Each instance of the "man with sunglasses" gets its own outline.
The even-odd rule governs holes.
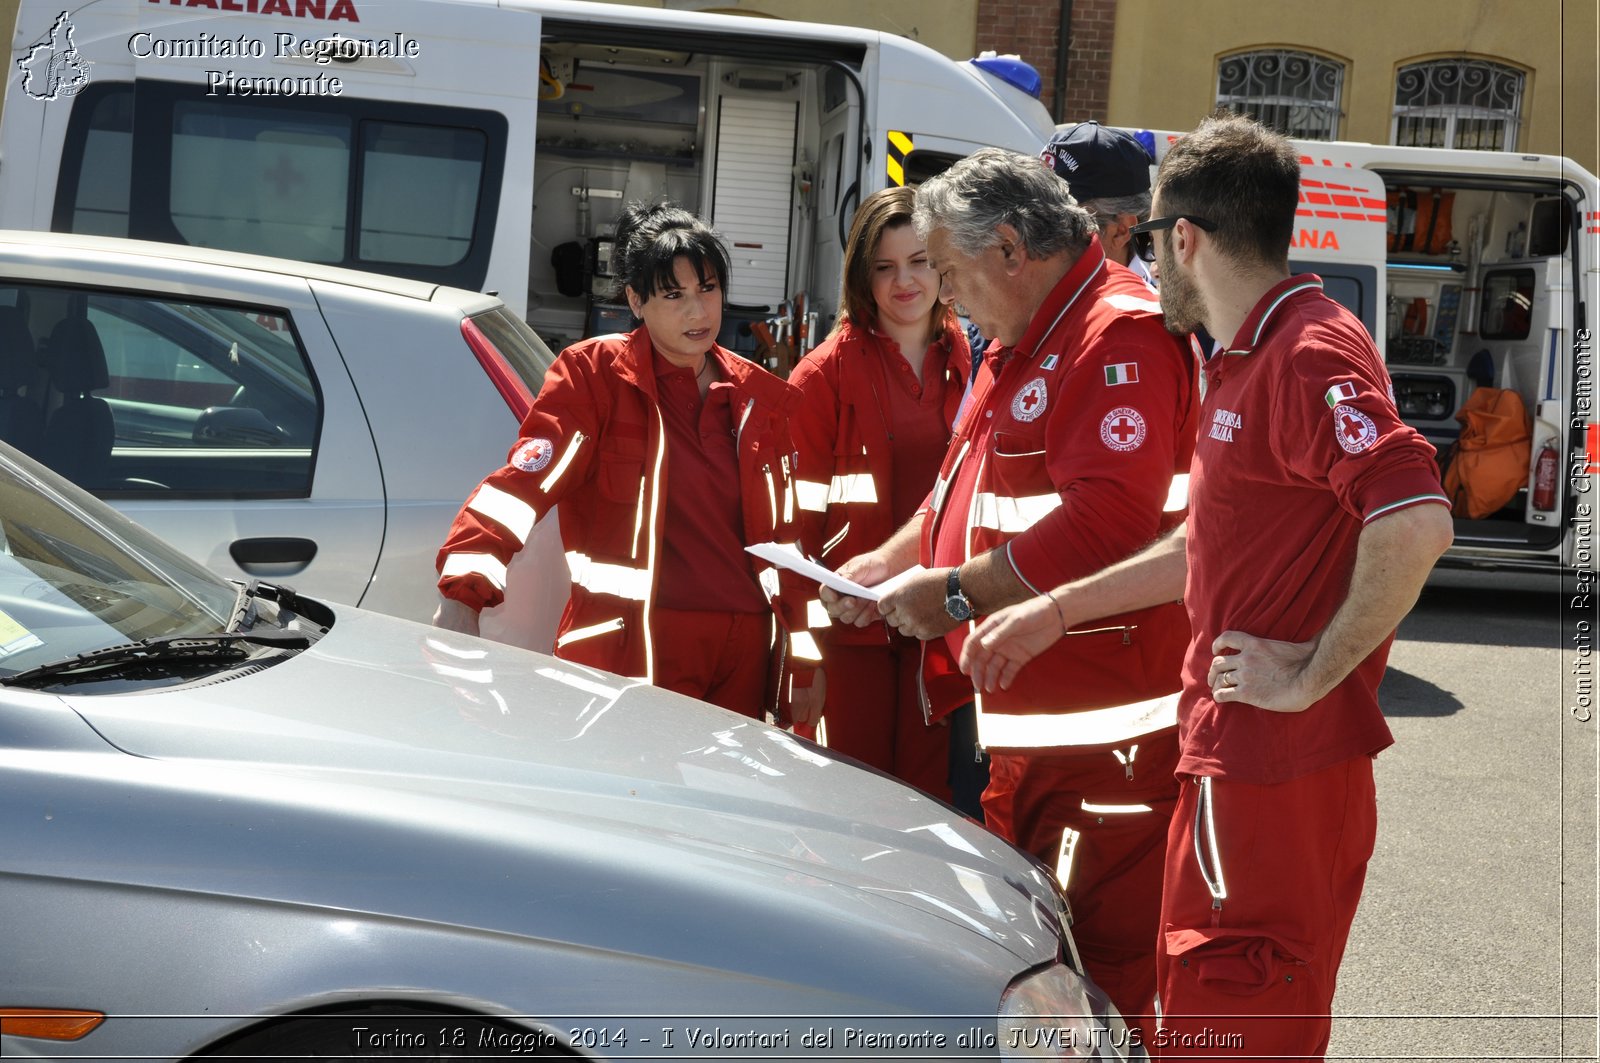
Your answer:
[[[941,278],[941,298],[954,300],[991,339],[925,509],[880,547],[840,565],[840,573],[872,586],[920,561],[928,568],[873,605],[821,592],[835,618],[847,624],[877,618],[924,643],[922,680],[933,719],[975,698],[972,685],[956,666],[962,643],[979,617],[1131,555],[1183,519],[1183,482],[1196,432],[1195,372],[1189,352],[1163,325],[1155,295],[1134,274],[1107,259],[1093,219],[1036,157],[985,148],[918,187],[913,221]],[[1055,867],[1073,908],[1076,944],[1090,974],[1134,1024],[1153,1007],[1160,884],[1167,825],[1177,798],[1176,702],[1189,622],[1175,599],[1076,631],[1031,668],[1014,689],[977,697],[978,740],[991,753],[990,782],[981,798],[987,825]]]
[[[1299,157],[1285,139],[1243,116],[1218,114],[1172,146],[1157,174],[1152,219],[1136,228],[1155,234],[1166,324],[1182,331],[1202,324],[1232,341],[1206,365],[1186,525],[1129,560],[987,619],[967,642],[962,663],[980,690],[1006,687],[1032,655],[1058,638],[1059,626],[1182,596],[1193,624],[1179,709],[1181,795],[1167,844],[1158,958],[1162,1020],[1153,1045],[1155,1058],[1322,1058],[1328,1046],[1336,975],[1360,896],[1377,829],[1372,759],[1393,741],[1376,699],[1395,629],[1453,536],[1448,501],[1440,487],[1432,448],[1398,417],[1382,359],[1358,319],[1323,294],[1319,277],[1289,275],[1288,254],[1298,206]]]

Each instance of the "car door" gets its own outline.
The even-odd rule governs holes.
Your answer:
[[[299,590],[340,602],[357,603],[371,579],[385,532],[385,497],[372,436],[351,382],[304,279],[174,262],[153,267],[137,282],[127,278],[149,263],[131,258],[101,272],[82,268],[41,269],[33,279],[0,278],[0,304],[24,324],[34,347],[25,392],[43,411],[46,426],[37,443],[23,447],[225,577],[290,581]]]

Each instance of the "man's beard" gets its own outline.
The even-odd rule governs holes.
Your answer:
[[[1190,275],[1181,270],[1171,252],[1169,243],[1159,250],[1159,300],[1162,308],[1166,329],[1177,335],[1188,335],[1204,324],[1204,302]]]

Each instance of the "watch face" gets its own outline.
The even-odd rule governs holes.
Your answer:
[[[945,604],[948,615],[959,621],[965,621],[971,619],[972,613],[970,602],[963,596],[957,594],[947,598]]]

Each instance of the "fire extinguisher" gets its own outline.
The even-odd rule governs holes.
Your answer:
[[[1538,456],[1535,468],[1533,500],[1534,508],[1544,512],[1550,512],[1556,510],[1558,453],[1553,444],[1547,440]]]

